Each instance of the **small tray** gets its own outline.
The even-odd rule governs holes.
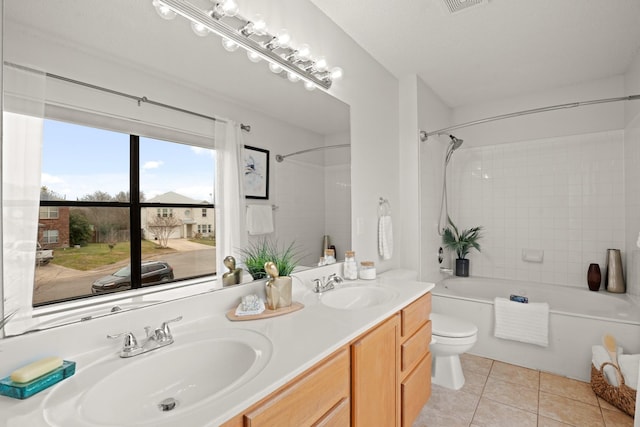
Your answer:
[[[291,306],[274,310],[266,308],[265,311],[259,314],[251,315],[239,316],[235,314],[236,309],[235,308],[231,310],[226,313],[227,318],[232,321],[241,321],[262,319],[269,318],[291,313],[302,309],[305,306],[299,302],[292,302]]]

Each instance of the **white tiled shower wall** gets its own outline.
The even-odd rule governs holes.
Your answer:
[[[607,248],[615,248],[625,250],[624,130],[603,132],[543,139],[457,150],[449,166],[449,212],[456,225],[464,229],[480,225],[484,227],[483,237],[480,241],[482,252],[471,251],[471,275],[521,280],[576,286],[586,286],[586,274],[589,263],[599,262],[604,279]],[[524,249],[544,250],[543,263],[524,262],[521,254]]]

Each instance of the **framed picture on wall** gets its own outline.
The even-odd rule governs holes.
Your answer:
[[[244,185],[245,197],[248,199],[269,199],[269,150],[244,145]]]

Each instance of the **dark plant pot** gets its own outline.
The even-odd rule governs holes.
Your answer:
[[[456,270],[455,272],[456,276],[464,277],[468,277],[469,275],[469,260],[467,259],[456,259]]]
[[[590,264],[588,269],[587,278],[588,286],[591,291],[599,291],[601,283],[601,273],[599,264],[595,263]]]

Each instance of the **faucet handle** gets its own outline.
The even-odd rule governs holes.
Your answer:
[[[124,332],[116,334],[111,334],[107,335],[107,339],[116,339],[124,336],[123,347],[121,353],[123,354],[132,353],[140,349],[140,348],[134,335],[132,332]]]
[[[173,339],[172,334],[169,328],[169,323],[173,323],[182,320],[183,316],[179,316],[179,317],[163,322],[160,329],[161,330],[164,337],[161,338],[164,340],[171,340]]]

